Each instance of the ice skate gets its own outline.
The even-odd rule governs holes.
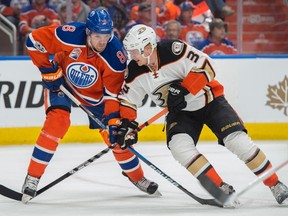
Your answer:
[[[127,175],[125,172],[122,172],[122,174],[128,178],[137,188],[146,193],[150,195],[158,196],[162,196],[162,195],[158,190],[158,184],[154,182],[149,180],[144,177],[139,181],[137,182],[132,181]]]
[[[226,184],[228,183],[223,182],[219,188],[225,193],[228,195],[230,195],[236,192],[235,191],[235,190],[232,185]],[[237,199],[235,200],[231,203],[228,203],[224,204],[224,207],[229,208],[233,208],[238,206],[239,204],[240,206],[240,201]]]
[[[26,175],[25,181],[22,188],[22,194],[23,192],[22,198],[22,202],[26,204],[27,203],[34,197],[36,196],[37,188],[37,186],[39,182],[39,178],[37,178],[33,177],[28,174]]]
[[[271,187],[270,189],[273,195],[278,203],[281,204],[285,201],[285,203],[288,202],[288,190],[287,186],[282,183],[283,182],[278,181],[275,186]]]

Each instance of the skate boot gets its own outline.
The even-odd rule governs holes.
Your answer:
[[[230,195],[236,192],[235,191],[235,190],[232,185],[230,185],[224,182],[223,181],[220,187],[219,187],[222,191],[228,195]],[[239,205],[240,205],[240,201],[237,199],[236,198],[233,202],[225,204],[224,207],[233,208]]]
[[[139,181],[137,182],[132,181],[127,175],[125,172],[122,172],[123,175],[127,177],[130,181],[131,182],[139,189],[144,192],[150,195],[160,196],[162,195],[158,190],[158,184],[154,182],[149,180],[144,177]]]
[[[26,175],[25,181],[22,188],[22,194],[23,192],[22,198],[22,202],[26,204],[29,201],[34,197],[36,196],[37,189],[37,185],[38,185],[40,179],[38,178],[33,177],[28,174]]]
[[[288,196],[288,190],[287,186],[282,183],[283,182],[278,181],[275,186],[271,187],[270,189],[273,195],[278,203],[281,204],[283,203],[283,201],[287,200]]]

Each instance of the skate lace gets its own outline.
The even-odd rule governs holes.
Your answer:
[[[234,193],[235,191],[233,187],[233,186],[230,185],[224,182],[223,182],[221,186],[220,187],[221,190],[225,192],[225,193],[229,195],[230,194]]]
[[[36,190],[39,182],[39,179],[34,177],[28,176],[27,179],[25,186],[25,188],[29,188],[31,190]]]
[[[281,199],[286,194],[287,197],[288,195],[288,189],[285,185],[280,182],[278,183],[273,187],[272,186],[271,190],[273,194],[276,199]]]
[[[147,180],[144,176],[140,181],[136,182],[135,183],[136,186],[140,189],[144,191],[147,191],[148,186],[149,188],[150,182],[151,181]]]

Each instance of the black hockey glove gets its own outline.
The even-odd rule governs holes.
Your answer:
[[[190,92],[184,87],[180,85],[182,84],[176,83],[172,83],[169,88],[168,91],[168,95],[167,104],[169,112],[175,113],[180,111],[186,107],[187,106],[187,102],[185,100],[185,95],[186,95]]]
[[[131,121],[131,122],[127,119],[122,119],[121,123],[118,129],[117,142],[119,145],[121,149],[125,149],[130,146],[137,143],[138,139],[138,135],[136,131],[136,134],[135,132],[131,133],[131,132],[138,128],[138,122],[134,121]]]

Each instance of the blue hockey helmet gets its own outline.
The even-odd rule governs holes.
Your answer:
[[[102,9],[95,9],[89,12],[86,22],[86,27],[91,31],[89,32],[94,32],[100,34],[112,34],[113,30],[113,22],[109,14],[106,9],[100,8]]]

